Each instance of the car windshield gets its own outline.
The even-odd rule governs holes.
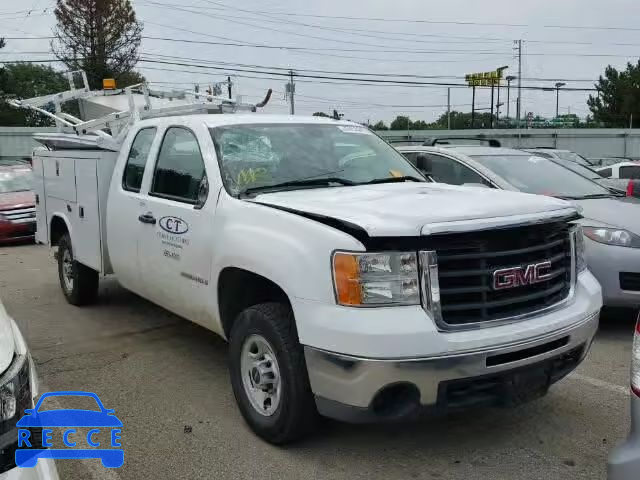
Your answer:
[[[428,181],[405,158],[368,129],[357,125],[305,124],[254,124],[216,127],[211,130],[225,186],[231,194],[237,195],[249,189],[267,189],[271,186],[279,186],[273,188],[304,188],[291,183],[317,181],[317,186],[362,184],[374,181],[389,181],[400,180],[405,177],[413,177],[422,181]],[[328,180],[322,185],[323,178]]]
[[[594,180],[598,180],[602,178],[600,174],[591,168],[575,162],[568,160],[559,158],[555,159],[557,163],[587,178]]]
[[[592,181],[548,159],[533,155],[484,155],[471,157],[505,180],[520,191],[527,193],[548,195],[565,198],[605,197],[611,196],[611,192]]]
[[[580,155],[573,152],[567,151],[556,151],[555,153],[559,159],[571,161],[584,166],[589,167],[592,165],[586,159]]]
[[[32,190],[33,186],[33,182],[32,171],[27,169],[23,170],[6,170],[4,171],[0,170],[0,193],[6,193]]]

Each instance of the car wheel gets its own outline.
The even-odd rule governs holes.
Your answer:
[[[293,315],[289,306],[276,303],[265,303],[250,307],[240,313],[234,324],[230,335],[229,356],[229,366],[233,392],[242,415],[253,431],[260,437],[273,444],[286,444],[302,438],[313,430],[317,419],[315,403],[309,383],[303,349],[298,340]]]
[[[64,234],[60,240],[57,255],[59,279],[61,287],[66,298],[70,304],[79,306],[94,303],[97,297],[99,280],[99,274],[94,270],[78,262],[74,258],[71,240],[68,234]]]

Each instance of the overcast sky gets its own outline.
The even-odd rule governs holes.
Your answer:
[[[324,0],[313,2],[286,0],[133,0],[134,7],[144,26],[144,36],[213,42],[242,43],[311,49],[299,50],[181,43],[143,38],[141,49],[142,57],[180,63],[224,62],[257,66],[245,70],[271,71],[275,68],[293,69],[302,74],[337,76],[333,74],[309,73],[313,70],[358,73],[347,76],[361,78],[361,73],[415,75],[441,77],[427,79],[403,78],[409,80],[462,84],[466,73],[486,71],[508,64],[507,74],[517,75],[517,61],[512,52],[514,39],[523,39],[523,85],[552,87],[556,79],[562,79],[569,87],[590,88],[608,64],[624,68],[627,61],[637,61],[640,3],[632,0],[539,0],[533,2],[458,0]],[[306,114],[337,109],[354,121],[389,121],[399,114],[408,115],[413,119],[433,120],[446,110],[447,90],[446,86],[422,86],[356,85],[345,82],[333,85],[321,83],[329,80],[298,78],[296,82],[296,114]],[[52,0],[0,0],[0,36],[49,36],[55,24]],[[140,63],[138,68],[151,82],[169,82],[175,88],[195,83],[207,84],[219,81],[234,71],[218,71],[171,65]],[[264,73],[235,72],[236,91],[256,102],[269,87],[276,92],[265,112],[286,113],[289,107],[283,97],[286,78],[258,79],[246,76],[267,77]],[[12,52],[45,52],[49,50],[48,40],[10,40],[0,56],[2,60],[48,58],[47,54],[18,54]],[[556,93],[525,90],[523,94],[523,113],[530,111],[551,117],[555,114]],[[575,113],[583,118],[588,112],[586,100],[588,93],[564,91],[560,95],[560,111]],[[471,88],[452,88],[452,109],[471,111]],[[476,102],[478,108],[490,107],[490,93],[486,89],[478,92]],[[383,20],[336,19],[319,16],[364,17]],[[511,116],[515,115],[515,91],[511,90]],[[506,100],[506,88],[502,88],[501,101]],[[395,21],[410,19],[427,22]],[[566,28],[576,26],[601,28]],[[21,11],[31,9],[29,16]]]

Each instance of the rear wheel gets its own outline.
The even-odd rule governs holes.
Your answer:
[[[232,329],[229,348],[229,364],[232,387],[239,408],[245,420],[257,435],[273,444],[285,444],[298,440],[312,431],[317,419],[317,413],[308,378],[303,349],[298,342],[294,319],[290,307],[276,303],[265,303],[250,307],[240,313]]]
[[[97,297],[99,280],[99,274],[94,270],[78,262],[74,259],[72,246],[70,236],[66,234],[60,238],[58,252],[57,251],[58,269],[60,284],[67,301],[71,304],[80,306],[94,303]]]

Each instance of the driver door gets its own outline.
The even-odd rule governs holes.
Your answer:
[[[201,148],[193,131],[185,127],[173,126],[165,130],[156,158],[153,174],[146,178],[148,183],[143,192],[146,206],[145,210],[138,218],[141,230],[139,246],[140,268],[146,296],[154,302],[197,323],[207,324],[208,314],[209,284],[211,275],[213,222],[214,207],[213,202],[198,203],[199,188],[206,179],[206,170]]]

